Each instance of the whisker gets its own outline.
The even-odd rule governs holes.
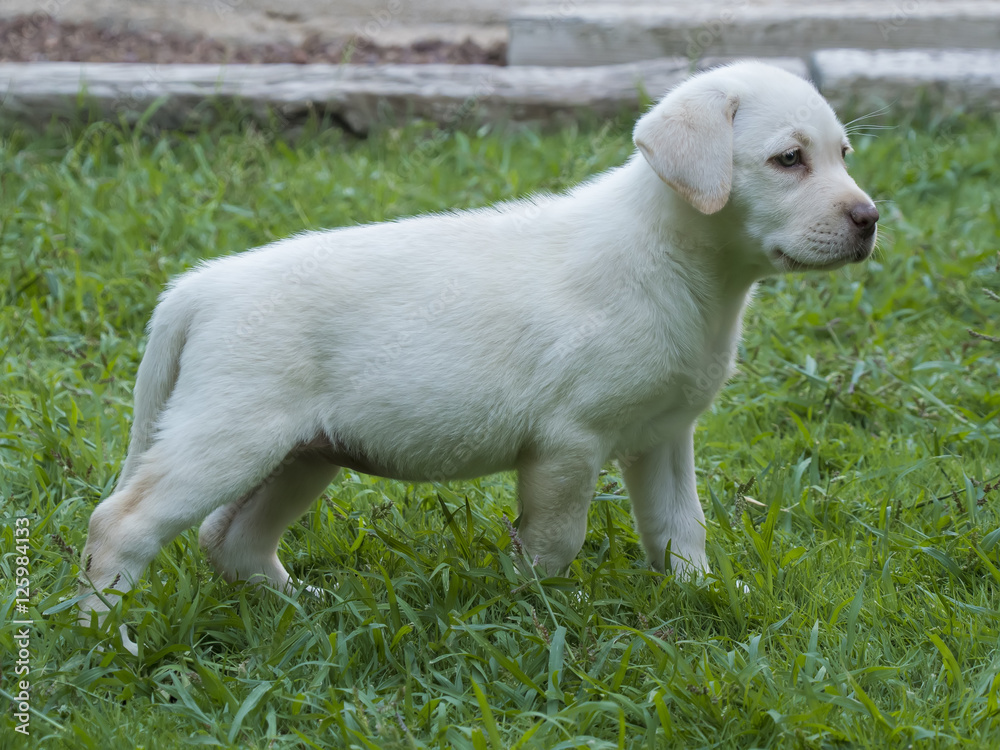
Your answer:
[[[881,134],[882,128],[868,127],[860,127],[862,128],[848,130],[844,132],[850,138],[856,138],[860,137],[867,138],[878,138]],[[887,130],[892,128],[883,128]]]
[[[876,243],[873,247],[873,254],[878,253],[883,256],[886,250],[886,245],[888,244],[895,245],[894,238],[890,233],[886,232],[884,236],[880,236],[876,239]]]
[[[851,121],[845,124],[845,128],[848,128],[858,122],[871,118],[889,111],[893,105],[893,103],[889,103],[882,107],[867,114],[858,117]],[[885,126],[889,128],[893,126]]]
[[[859,125],[847,127],[845,130],[848,134],[854,134],[885,130],[895,130],[899,126],[891,125],[865,124],[859,124]]]
[[[861,129],[895,129],[899,127],[899,125],[879,123],[859,123],[855,124],[851,124],[844,127],[854,132]]]
[[[889,103],[876,110],[860,116],[849,122],[844,126],[845,134],[852,136],[856,135],[874,137],[878,134],[878,131],[896,129],[899,125],[893,125],[874,123],[866,123],[862,121],[876,117],[885,113],[890,110],[893,104]]]
[[[873,246],[872,257],[880,259],[886,257],[886,242],[892,245],[892,237],[880,230],[880,231]]]

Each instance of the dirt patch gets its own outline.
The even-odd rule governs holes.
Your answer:
[[[499,42],[486,47],[468,39],[457,43],[438,40],[425,40],[406,45],[380,45],[365,37],[345,37],[327,40],[313,35],[297,45],[292,43],[243,44],[216,40],[205,36],[134,30],[124,25],[62,22],[46,14],[34,14],[0,20],[0,62],[74,61],[79,62],[122,62],[156,64],[191,63],[341,63],[364,64],[409,63],[419,64],[434,63],[506,65],[506,44]]]

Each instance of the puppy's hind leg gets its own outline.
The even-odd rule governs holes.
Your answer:
[[[82,563],[83,593],[87,591],[102,592],[106,589],[127,590],[134,584],[162,547],[183,531],[199,522],[211,511],[248,493],[272,472],[291,446],[281,445],[277,436],[256,431],[255,438],[232,441],[232,434],[255,435],[251,429],[244,432],[211,428],[212,420],[177,418],[172,424],[185,426],[162,430],[125,483],[95,509],[91,517]],[[109,600],[95,593],[80,602],[80,621],[89,623],[91,610],[105,611]],[[135,646],[126,640],[126,647],[135,653]]]
[[[596,451],[577,448],[539,457],[521,459],[518,468],[518,489],[521,506],[521,517],[518,532],[528,554],[537,559],[540,567],[547,575],[559,575],[567,569],[581,549],[585,540],[587,525],[587,512],[593,496],[601,461]]]
[[[304,513],[336,476],[340,469],[316,451],[289,455],[262,485],[243,497],[216,510],[203,522],[199,534],[199,542],[215,569],[227,580],[265,581],[276,588],[285,589],[292,583],[289,575],[277,556],[279,540],[284,530]]]

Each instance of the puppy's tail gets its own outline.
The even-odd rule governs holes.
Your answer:
[[[136,470],[142,457],[153,443],[159,418],[177,380],[180,369],[180,359],[196,307],[191,299],[174,285],[162,294],[148,326],[148,343],[138,370],[134,392],[134,416],[128,453],[120,474],[118,486],[123,486]]]

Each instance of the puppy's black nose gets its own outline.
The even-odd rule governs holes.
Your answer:
[[[875,205],[859,203],[852,207],[849,212],[849,215],[854,224],[861,230],[863,235],[867,236],[873,233],[875,225],[879,218],[879,213]]]

